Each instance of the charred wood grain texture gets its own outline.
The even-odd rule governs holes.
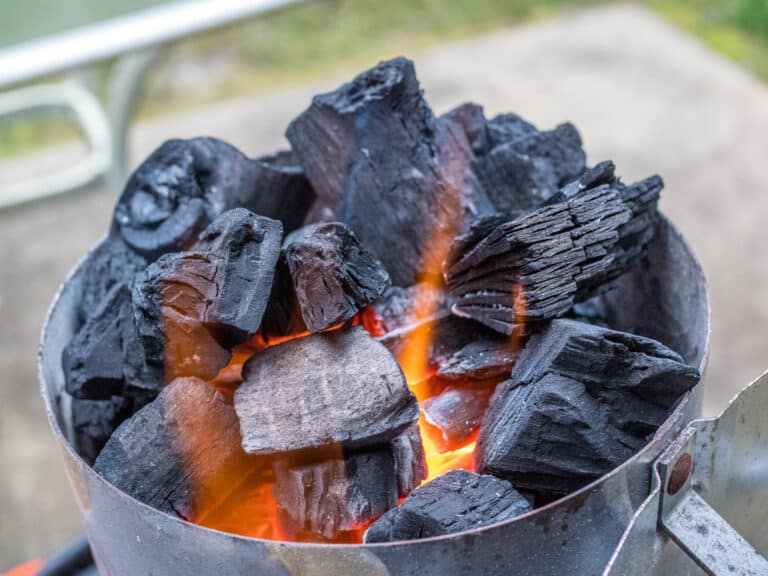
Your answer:
[[[392,446],[397,482],[397,492],[398,498],[403,498],[409,495],[427,476],[428,470],[419,427],[415,424],[409,427],[392,441]]]
[[[266,454],[317,447],[340,443],[350,446],[389,442],[418,418],[418,407],[415,397],[408,389],[400,367],[390,353],[361,328],[355,327],[335,330],[292,340],[266,349],[252,357],[243,367],[243,382],[235,394],[235,407],[241,424],[244,450],[254,454]]]
[[[499,385],[483,422],[475,456],[476,470],[509,479],[516,487],[560,493],[573,491],[613,469],[639,450],[665,419],[680,397],[698,382],[699,374],[695,368],[686,364],[679,355],[656,341],[571,320],[553,320],[546,329],[532,337],[513,370],[511,379]]]
[[[401,505],[389,511],[369,527],[365,534],[365,543],[387,542],[425,538],[475,529],[513,518],[530,510],[530,504],[509,482],[487,475],[480,475],[463,470],[453,470],[436,478],[413,492]]]

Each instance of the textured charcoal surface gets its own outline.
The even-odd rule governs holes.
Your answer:
[[[272,295],[288,302],[280,304],[285,310],[291,310],[293,301],[303,324],[312,333],[321,331],[350,319],[360,310],[375,300],[389,286],[389,275],[374,255],[361,245],[345,225],[336,222],[311,225],[296,231],[287,237],[282,248],[282,256],[287,266],[280,269],[281,274],[286,268],[290,275],[293,294]]]
[[[549,319],[566,314],[576,301],[583,300],[610,286],[611,282],[639,260],[654,233],[655,203],[660,188],[645,182],[625,188],[606,184],[576,193],[566,201],[552,204],[524,214],[510,220],[490,219],[481,222],[454,243],[453,256],[446,266],[445,275],[450,295],[454,298],[453,313],[473,318],[502,333],[512,333],[521,324]],[[636,210],[633,198],[642,194],[644,201]]]
[[[254,194],[240,205],[256,214],[278,220],[282,223],[284,232],[288,234],[302,226],[314,201],[316,196],[294,155],[291,151],[281,151],[274,154],[255,159],[256,166]]]
[[[521,339],[500,337],[495,333],[486,335],[468,342],[460,347],[448,350],[439,356],[436,363],[438,367],[437,376],[446,381],[462,382],[467,380],[482,381],[507,378],[520,353],[522,344]]]
[[[278,221],[255,215],[244,209],[235,209],[223,213],[201,234],[192,251],[164,255],[137,276],[133,294],[136,321],[148,355],[164,367],[166,381],[181,376],[194,376],[210,380],[231,360],[228,347],[246,340],[259,329],[271,288],[274,269],[279,253],[282,231]]]
[[[381,260],[396,285],[411,285],[429,266],[425,261],[434,245],[434,238],[451,237],[461,226],[462,208],[473,204],[474,185],[464,189],[464,182],[470,162],[454,137],[460,132],[438,124],[423,97],[411,61],[401,58],[378,64],[333,92],[316,96],[310,107],[289,125],[286,135],[319,198],[325,205],[335,207],[336,219],[348,225],[362,243]]]
[[[426,458],[423,448],[419,426],[415,424],[407,429],[393,440],[392,445],[397,483],[397,498],[403,498],[409,495],[427,476],[428,472]]]
[[[115,396],[106,400],[84,400],[73,397],[71,410],[72,426],[74,434],[74,445],[79,455],[87,462],[92,465],[103,447],[117,427],[133,413],[133,405],[131,401],[121,396]]]
[[[546,329],[532,337],[513,370],[511,379],[499,385],[483,422],[475,456],[476,470],[510,479],[517,487],[560,493],[573,491],[613,469],[641,448],[665,419],[679,398],[699,381],[699,372],[685,363],[679,355],[656,341],[571,320],[553,320]]]
[[[116,395],[126,395],[152,398],[159,390],[162,378],[162,369],[146,355],[135,322],[130,289],[124,283],[113,287],[64,349],[62,363],[65,379],[65,390],[78,399],[107,400]]]
[[[123,241],[116,237],[109,237],[92,252],[84,263],[81,282],[81,295],[79,307],[81,322],[85,322],[101,304],[109,291],[117,284],[131,284],[135,275],[146,267],[147,261],[140,255],[132,251]]]
[[[431,316],[443,316],[449,313],[445,292],[428,283],[424,282],[405,287],[390,286],[377,300],[372,303],[371,307],[381,327],[382,335],[404,328],[407,328],[419,322],[421,314],[425,312],[432,312]]]
[[[463,388],[447,388],[438,394],[422,402],[421,407],[427,422],[439,430],[441,437],[441,447],[445,450],[453,450],[459,448],[473,439],[480,426],[495,386],[491,385]]]
[[[462,470],[453,470],[436,478],[413,492],[401,505],[389,511],[369,527],[365,534],[365,543],[387,542],[425,538],[475,529],[513,518],[530,510],[530,504],[509,482],[487,475],[480,475]]]
[[[196,138],[188,140],[170,139],[153,152],[130,177],[115,209],[112,232],[118,233],[133,250],[152,260],[165,253],[189,248],[199,233],[220,213],[231,208],[244,205],[253,193],[257,165],[230,144],[211,138]]]
[[[274,494],[282,527],[290,539],[330,539],[339,537],[339,533],[348,532],[361,528],[397,504],[397,485],[392,449],[387,447],[349,452],[335,457],[328,457],[312,462],[295,462],[290,458],[276,461]]]
[[[349,445],[373,444],[390,441],[418,418],[418,404],[407,386],[400,367],[388,351],[361,328],[353,327],[311,335],[271,347],[253,356],[243,367],[243,382],[235,394],[235,404],[243,435],[243,446],[248,453],[265,454],[323,446],[338,443]]]
[[[157,398],[120,425],[99,455],[94,466],[96,471],[115,486],[141,501],[162,511],[176,514],[182,518],[193,520],[214,506],[262,463],[243,452],[237,419],[229,399],[203,381],[193,378],[177,379],[162,390]]]

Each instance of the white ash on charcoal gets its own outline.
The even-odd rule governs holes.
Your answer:
[[[125,395],[149,399],[156,395],[162,383],[162,365],[154,362],[145,353],[135,320],[130,289],[123,283],[113,287],[64,349],[62,359],[66,392],[79,399],[108,400],[114,396]]]
[[[230,399],[203,381],[195,378],[181,378],[174,381],[164,388],[157,398],[119,426],[96,459],[94,469],[113,485],[146,504],[189,520],[193,520],[213,508],[259,467],[265,465],[261,460],[248,455],[242,450],[238,422]]]
[[[356,238],[344,224],[337,222],[310,225],[295,231],[285,239],[281,252],[281,260],[285,263],[278,268],[278,274],[289,274],[289,279],[283,278],[276,281],[269,307],[280,309],[269,313],[272,321],[268,323],[270,329],[284,334],[306,330],[313,333],[328,329],[350,319],[362,309],[378,298],[390,283],[389,275],[375,256],[358,242]]]
[[[164,253],[187,249],[193,244],[198,234],[221,212],[234,207],[244,205],[253,192],[256,174],[256,165],[230,144],[211,138],[196,138],[188,140],[169,140],[156,149],[136,170],[129,179],[115,209],[112,229],[134,250],[152,261]]]
[[[438,477],[417,489],[401,504],[386,513],[368,528],[364,539],[365,543],[388,542],[426,538],[475,529],[514,518],[529,511],[531,507],[528,501],[507,481],[487,475],[481,475],[463,470],[453,470]]]
[[[454,241],[451,259],[444,265],[448,291],[453,300],[453,313],[475,319],[502,333],[511,334],[522,324],[550,319],[567,313],[575,302],[586,299],[610,287],[613,280],[639,261],[655,231],[655,203],[661,188],[661,179],[653,178],[625,188],[619,183],[598,185],[594,188],[579,190],[566,201],[554,203],[509,219],[497,217],[478,222],[471,231]]]
[[[476,434],[480,427],[490,399],[496,385],[492,383],[487,383],[481,386],[461,387],[450,387],[446,388],[438,394],[422,402],[421,406],[426,422],[435,429],[440,436],[439,443],[441,451],[454,450],[463,446],[475,439]]]
[[[135,411],[131,400],[120,396],[115,396],[106,400],[85,400],[73,398],[71,402],[71,414],[74,444],[79,455],[87,462],[92,465],[103,447],[109,439],[116,428]]]
[[[256,214],[278,220],[282,223],[284,232],[288,234],[301,227],[307,218],[316,196],[294,154],[287,150],[255,159],[256,168],[253,193],[241,203],[233,203],[230,207],[241,206]]]
[[[451,134],[437,127],[435,119],[423,97],[411,62],[403,57],[379,64],[333,92],[316,96],[310,107],[289,125],[286,135],[320,201],[334,210],[337,220],[344,222],[364,245],[382,261],[395,285],[410,286],[425,269],[425,261],[435,237],[451,236],[462,227],[462,206],[474,204],[475,186],[464,189],[455,187],[464,179],[465,170],[455,164],[468,165],[470,159],[462,157]]]
[[[353,327],[315,334],[270,347],[256,354],[245,364],[242,372],[243,382],[235,393],[235,407],[240,421],[244,450],[254,454],[268,454],[338,444],[349,446],[371,445],[388,442],[418,419],[418,405],[415,397],[409,390],[400,367],[390,353],[361,328]]]
[[[147,262],[145,258],[134,252],[120,239],[116,237],[109,237],[93,251],[84,262],[80,283],[80,294],[79,313],[81,324],[85,322],[95,311],[104,300],[109,291],[116,285],[121,284],[130,285],[137,273],[146,268]]]
[[[680,397],[699,381],[698,369],[686,364],[680,356],[657,341],[571,320],[554,320],[541,332],[532,336],[514,368],[510,380],[499,385],[482,424],[475,455],[476,470],[508,479],[518,487],[555,493],[568,493],[583,486],[619,465],[641,448],[666,418]]]
[[[137,276],[133,296],[136,320],[147,353],[164,367],[166,381],[181,376],[196,376],[210,381],[230,360],[229,347],[246,340],[258,331],[269,296],[282,235],[281,223],[240,208],[225,212],[202,232],[192,251],[165,254]]]
[[[403,498],[410,494],[427,476],[428,472],[426,458],[423,448],[420,430],[418,424],[414,424],[393,439],[392,446],[397,483],[397,492],[398,498]]]
[[[392,450],[390,446],[343,452],[333,456],[324,456],[321,451],[317,460],[307,462],[306,457],[294,456],[277,460],[274,466],[276,480],[273,492],[276,500],[282,528],[292,540],[321,539],[338,539],[341,533],[354,531],[364,527],[397,504],[398,489]]]

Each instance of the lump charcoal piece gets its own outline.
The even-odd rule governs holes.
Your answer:
[[[573,491],[605,474],[638,451],[667,417],[680,397],[698,382],[699,374],[695,368],[684,363],[679,355],[654,340],[569,320],[553,320],[545,330],[532,337],[513,370],[511,379],[499,386],[483,421],[475,455],[476,470],[509,479],[518,487],[560,493]]]
[[[330,206],[335,206],[336,219],[345,223],[363,244],[381,260],[396,285],[405,286],[413,284],[421,272],[436,273],[426,265],[437,239],[452,236],[461,228],[462,191],[453,187],[456,172],[444,173],[439,149],[454,151],[446,139],[439,145],[435,142],[436,122],[423,97],[411,61],[399,58],[379,64],[333,92],[316,96],[310,107],[289,125],[286,135],[320,200]]]
[[[390,510],[368,528],[364,538],[364,543],[392,542],[437,536],[475,529],[511,519],[532,510],[530,504],[509,482],[487,475],[481,475],[463,470],[453,470],[438,477],[417,489],[399,506]]]
[[[453,258],[446,263],[445,274],[448,291],[454,301],[453,310],[456,315],[473,318],[502,333],[511,334],[521,325],[553,318],[565,314],[577,300],[580,284],[591,289],[596,278],[604,278],[612,274],[615,261],[611,250],[619,240],[618,229],[631,219],[631,213],[618,194],[606,184],[580,194],[568,201],[543,207],[497,225],[495,220],[480,223],[467,234],[457,239],[452,248]]]
[[[282,250],[291,278],[302,320],[310,332],[318,332],[350,319],[360,310],[375,300],[389,285],[389,276],[379,261],[359,243],[353,234],[341,223],[333,222],[305,227],[287,237]]]
[[[74,436],[74,444],[79,455],[87,462],[92,465],[103,447],[114,431],[132,412],[132,402],[120,396],[115,396],[106,400],[85,400],[73,398],[71,411]]]
[[[555,176],[558,187],[577,178],[584,172],[586,165],[586,157],[578,130],[570,123],[559,124],[554,130],[540,132],[512,141],[511,144],[515,150],[531,158],[546,160],[550,165]]]
[[[436,428],[440,435],[441,450],[454,450],[472,441],[481,424],[491,396],[495,387],[486,385],[481,387],[459,388],[447,388],[439,394],[424,401],[421,405],[427,423]]]
[[[427,476],[428,472],[426,458],[423,448],[419,426],[414,424],[399,435],[392,441],[392,445],[397,482],[397,498],[403,498],[409,495]]]
[[[94,469],[114,486],[156,509],[193,521],[212,508],[260,465],[260,460],[249,456],[242,451],[238,422],[230,401],[225,396],[203,381],[193,378],[176,379],[163,390],[158,397],[127,420],[116,430],[96,460]]]
[[[482,106],[472,103],[464,103],[440,117],[442,119],[449,119],[461,127],[472,151],[476,155],[484,154],[489,148],[489,127],[484,115]]]
[[[554,195],[546,202],[551,204],[560,202],[564,202],[574,197],[585,190],[605,184],[613,186],[619,181],[615,174],[615,164],[611,161],[602,161],[593,167],[589,168],[577,179],[565,185]]]
[[[302,462],[301,456],[277,461],[274,466],[276,481],[273,490],[282,527],[291,540],[302,539],[330,540],[339,537],[340,533],[349,532],[362,528],[397,504],[397,484],[395,476],[395,466],[391,448],[385,447],[361,451],[356,451],[320,459],[313,462]]]
[[[302,226],[315,200],[316,195],[294,155],[291,151],[282,151],[275,154],[258,158],[254,161],[256,165],[255,183],[253,194],[239,205],[256,214],[278,220],[282,223],[284,232],[288,234]]]
[[[192,250],[214,255],[217,260],[214,276],[216,291],[209,296],[201,321],[224,346],[232,346],[248,339],[258,330],[266,307],[272,285],[275,266],[279,256],[282,237],[282,225],[278,221],[254,214],[243,208],[238,208],[222,213],[200,236]]]
[[[514,113],[504,113],[497,116],[487,121],[487,135],[489,146],[491,149],[509,142],[517,141],[539,133],[535,126]]]
[[[134,252],[121,240],[115,237],[107,237],[87,258],[84,262],[80,290],[81,294],[79,307],[80,317],[82,324],[98,308],[108,293],[115,285],[122,284],[130,285],[137,273],[146,267],[147,261],[140,255]]]
[[[442,379],[448,381],[461,381],[470,380],[481,381],[506,378],[519,355],[522,347],[522,341],[515,338],[501,338],[490,336],[483,339],[472,341],[439,360],[437,375]]]
[[[240,421],[244,448],[250,454],[267,454],[343,443],[348,446],[379,443],[390,440],[418,419],[418,406],[415,396],[409,391],[400,367],[388,351],[358,326],[321,333],[289,341],[266,349],[253,356],[243,367],[243,382],[235,393],[235,407]]]
[[[428,283],[424,282],[407,287],[391,286],[376,300],[372,303],[371,308],[381,324],[381,329],[384,334],[413,325],[420,320],[419,315],[438,315],[442,312],[449,313],[446,295],[442,290],[435,287]]]
[[[129,179],[115,209],[112,229],[135,251],[152,261],[165,253],[189,248],[199,233],[221,212],[242,204],[253,192],[257,166],[235,148],[221,141],[211,138],[197,138],[188,140],[169,140],[156,149],[136,170]]]
[[[161,372],[146,355],[139,339],[135,323],[130,289],[124,283],[113,287],[99,306],[65,347],[62,357],[62,363],[65,379],[65,390],[75,398],[95,400],[109,400],[112,396],[137,393],[154,397],[159,390],[161,382]]]

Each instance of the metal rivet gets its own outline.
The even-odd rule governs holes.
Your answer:
[[[692,468],[693,460],[690,454],[685,453],[676,462],[671,472],[667,486],[667,493],[671,495],[675,494],[684,486],[690,475]]]

